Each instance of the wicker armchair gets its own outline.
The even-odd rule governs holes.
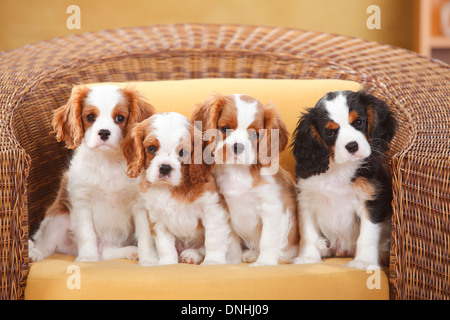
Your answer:
[[[315,78],[345,79],[359,82],[366,90],[388,102],[393,108],[401,127],[392,144],[391,164],[394,198],[393,205],[391,257],[389,271],[391,299],[437,299],[450,298],[450,67],[402,49],[338,35],[282,28],[224,25],[180,24],[102,31],[46,41],[0,54],[0,205],[1,299],[23,299],[28,269],[28,236],[35,231],[57,187],[61,171],[67,164],[67,152],[50,133],[52,110],[66,101],[74,83],[205,78],[270,78],[274,79]]]

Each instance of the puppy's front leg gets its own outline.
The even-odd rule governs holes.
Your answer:
[[[289,216],[287,212],[283,212],[282,206],[280,203],[274,204],[268,204],[263,202],[261,205],[262,230],[259,244],[260,252],[256,261],[248,266],[277,265],[279,257],[281,253],[284,241],[288,234],[289,224]]]
[[[321,254],[317,246],[321,241],[321,238],[319,229],[314,219],[314,214],[310,210],[299,205],[299,228],[301,236],[300,244],[299,253],[298,257],[293,260],[293,264],[298,264],[321,263]]]
[[[202,220],[205,230],[205,249],[206,251],[205,258],[202,264],[204,265],[219,264],[226,264],[226,254],[231,243],[231,228],[228,219],[228,214],[224,208],[218,204],[205,208],[204,218]]]
[[[158,265],[177,264],[178,262],[178,255],[175,244],[175,238],[174,234],[169,231],[165,226],[156,222],[154,230],[156,235],[155,238],[156,247],[159,255],[159,261]]]
[[[379,242],[381,230],[381,223],[374,223],[370,220],[369,215],[365,207],[357,212],[361,222],[360,229],[360,234],[358,238],[357,243],[356,252],[354,260],[348,263],[348,266],[356,268],[365,269],[370,267],[374,267],[379,268],[378,262]]]
[[[74,203],[70,217],[71,219],[71,227],[74,234],[78,250],[78,255],[75,260],[76,262],[99,261],[99,256],[97,242],[97,237],[93,221],[93,214],[91,210],[87,204],[82,205],[80,204],[76,204],[76,200],[72,202]]]
[[[135,223],[136,237],[138,244],[138,248],[139,264],[142,266],[152,266],[158,264],[158,255],[156,250],[155,243],[150,231],[150,227],[147,216],[147,212],[144,206],[140,205],[136,205],[133,209],[134,221]]]

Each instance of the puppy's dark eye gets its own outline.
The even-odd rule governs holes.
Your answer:
[[[187,155],[187,152],[183,149],[181,149],[178,154],[179,154],[179,157],[182,158]]]
[[[231,129],[227,126],[224,126],[220,128],[220,131],[224,133],[225,135],[227,132],[227,130]]]
[[[95,120],[95,114],[90,114],[86,116],[86,120],[91,123],[93,123]]]
[[[336,130],[328,129],[326,129],[325,134],[327,137],[331,137],[335,136],[336,132]]]
[[[364,121],[360,118],[359,117],[351,124],[357,129],[359,129],[363,127]]]
[[[150,154],[154,154],[156,152],[157,148],[157,147],[153,145],[148,147],[147,148],[147,149]]]
[[[115,118],[115,122],[119,124],[123,123],[125,121],[125,117],[120,115],[117,115]]]
[[[250,134],[250,139],[253,140],[257,140],[259,137],[259,133],[255,131]]]

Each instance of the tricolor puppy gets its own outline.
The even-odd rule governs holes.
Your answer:
[[[204,152],[209,149],[215,158],[214,172],[220,191],[224,196],[229,209],[233,229],[240,237],[246,249],[243,254],[243,262],[254,262],[252,266],[279,264],[279,259],[288,260],[296,256],[298,247],[298,236],[296,194],[295,184],[287,172],[277,165],[279,153],[285,149],[288,141],[288,133],[285,125],[275,107],[271,105],[265,106],[254,98],[244,95],[218,95],[212,97],[197,107],[192,116],[193,121],[201,121],[202,129],[205,133],[204,140],[211,140]],[[211,137],[206,136],[213,131]]]
[[[373,96],[364,92],[339,91],[327,93],[316,105],[301,117],[294,133],[293,152],[296,162],[296,172],[299,195],[298,199],[301,239],[299,255],[293,263],[313,263],[320,262],[322,257],[333,256],[355,256],[348,266],[360,268],[376,266],[387,258],[389,247],[389,220],[392,213],[391,202],[392,198],[391,179],[385,163],[386,158],[385,154],[396,130],[396,122],[386,104]]]
[[[136,125],[122,143],[122,149],[128,162],[128,175],[134,178],[140,175],[141,195],[144,211],[148,209],[151,226],[159,256],[159,265],[183,262],[195,264],[219,264],[240,262],[241,250],[238,241],[233,241],[230,224],[225,202],[217,190],[211,166],[202,162],[202,142],[200,130],[198,148],[194,148],[194,128],[190,120],[178,113],[170,112],[155,115]]]
[[[75,261],[95,261],[101,259],[124,258],[136,259],[138,255],[134,233],[139,233],[139,228],[146,219],[145,214],[133,216],[132,208],[139,195],[139,187],[137,182],[127,176],[126,171],[127,165],[119,145],[133,123],[143,120],[154,113],[153,107],[143,99],[139,93],[131,88],[122,89],[115,86],[95,86],[91,88],[84,86],[77,86],[72,89],[72,94],[66,105],[59,108],[54,113],[53,124],[57,140],[66,142],[67,148],[75,150],[68,169],[63,176],[58,194],[54,202],[47,211],[44,219],[30,244],[30,257],[32,261],[40,260],[54,252],[78,256]]]

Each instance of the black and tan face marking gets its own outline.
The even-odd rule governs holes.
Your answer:
[[[387,150],[388,143],[392,138],[396,127],[396,123],[387,106],[375,97],[364,92],[339,91],[329,93],[320,100],[314,108],[310,109],[301,118],[294,133],[293,150],[296,161],[296,168],[297,176],[303,178],[322,173],[328,170],[330,159],[337,164],[353,163],[357,165],[363,163],[371,156],[378,156]],[[372,155],[372,150],[376,150],[377,155]]]

